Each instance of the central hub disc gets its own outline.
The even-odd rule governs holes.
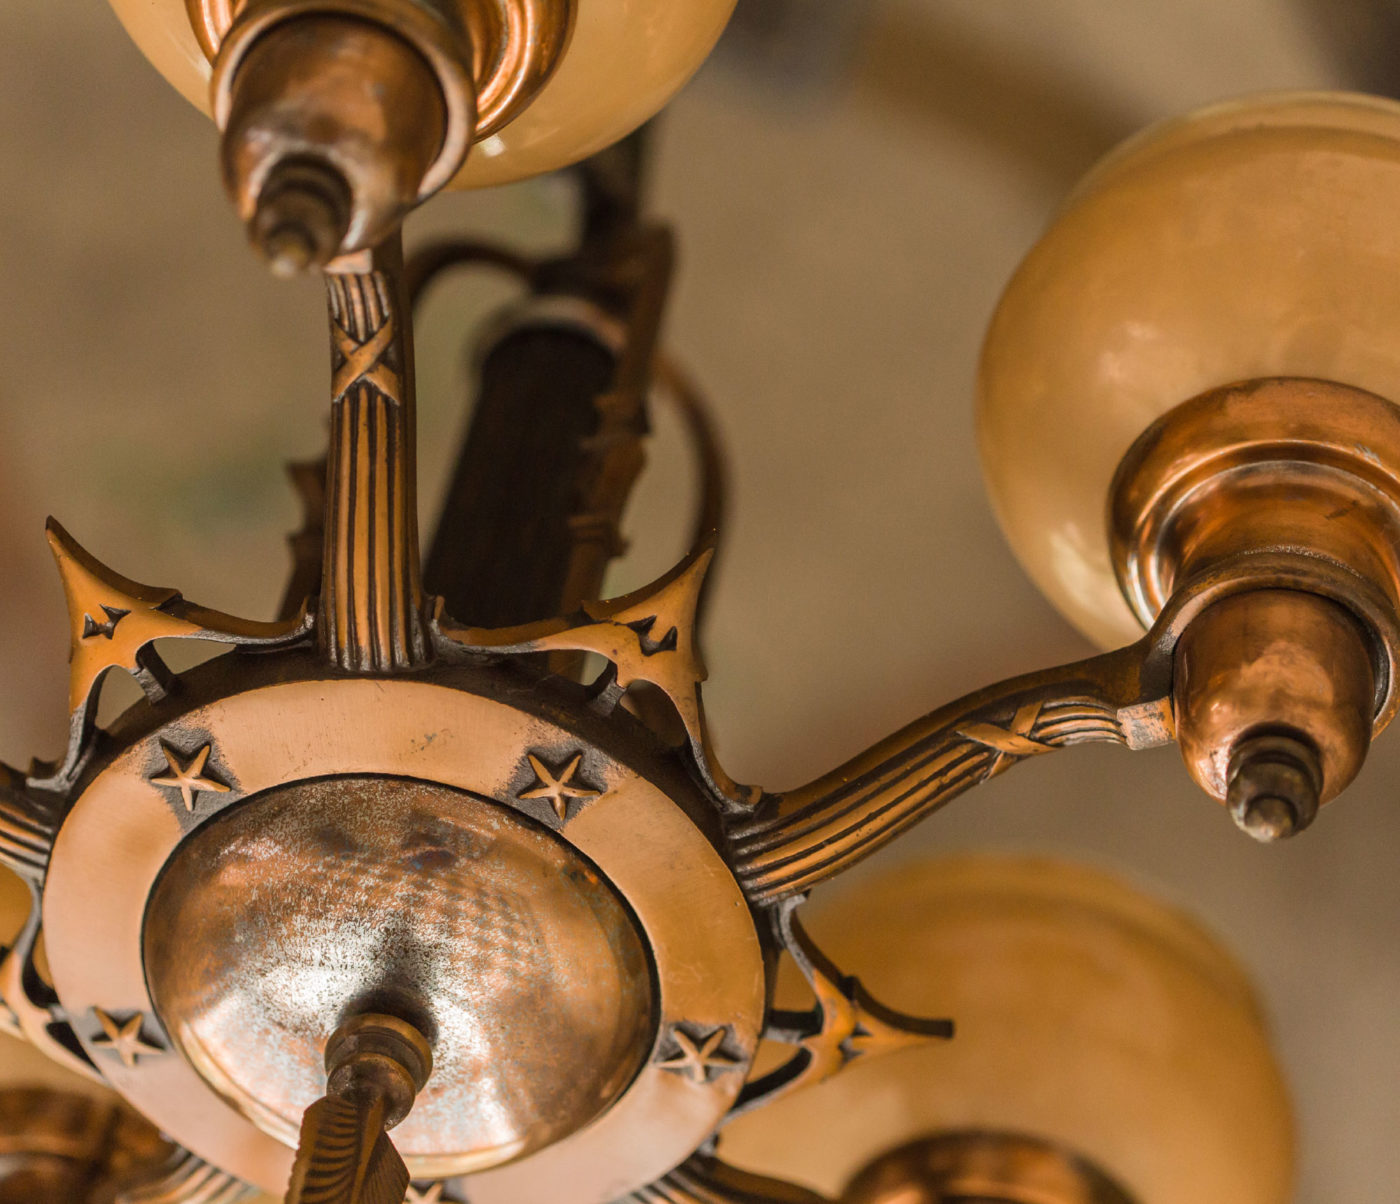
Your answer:
[[[545,828],[501,805],[440,785],[399,778],[349,777],[295,783],[266,791],[204,825],[177,848],[151,896],[144,931],[145,966],[154,1004],[169,1035],[209,1084],[253,1122],[287,1144],[295,1144],[302,1112],[326,1090],[322,1058],[327,1040],[347,1015],[365,1011],[394,1012],[422,1027],[433,1043],[433,1076],[393,1138],[417,1175],[437,1177],[480,1170],[526,1155],[577,1131],[612,1106],[638,1072],[654,1040],[653,974],[648,949],[631,913],[589,860]]]

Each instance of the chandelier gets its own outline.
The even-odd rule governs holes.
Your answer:
[[[1085,180],[1009,286],[987,338],[978,411],[988,485],[1009,539],[1035,581],[1080,629],[1112,652],[989,687],[934,711],[801,788],[778,793],[732,779],[716,755],[704,709],[698,629],[716,548],[720,466],[702,406],[657,343],[671,267],[670,234],[640,214],[636,128],[697,67],[725,25],[727,0],[589,8],[561,0],[113,0],[146,56],[219,124],[224,182],[255,249],[276,275],[323,272],[330,304],[330,450],[296,477],[307,513],[281,615],[248,621],[121,575],[54,522],[48,532],[71,619],[70,740],[61,760],[10,773],[0,803],[0,862],[31,888],[31,915],[0,963],[5,1026],[58,1063],[113,1088],[130,1107],[92,1200],[231,1201],[267,1191],[297,1202],[817,1201],[809,1191],[722,1162],[719,1130],[873,1057],[940,1046],[954,1022],[885,1006],[825,954],[801,922],[805,898],[963,792],[1031,759],[1084,743],[1180,747],[1189,774],[1249,836],[1268,843],[1298,835],[1347,787],[1400,702],[1400,424],[1388,400],[1400,394],[1374,294],[1375,208],[1394,191],[1400,110],[1368,97],[1307,95],[1221,106],[1128,143]],[[442,274],[467,265],[515,276],[535,299],[493,332],[482,358],[482,397],[427,560],[417,534],[412,306]],[[850,1187],[848,1199],[875,1201],[920,1187],[934,1200],[1126,1204],[1130,1192],[1090,1161],[1015,1135],[978,1131],[894,1151]],[[694,431],[705,492],[690,554],[653,584],[618,598],[600,597],[640,458],[650,390],[668,393]],[[578,251],[543,262],[474,242],[434,243],[405,259],[400,224],[435,192],[550,171],[581,159]],[[97,722],[104,684],[126,673],[145,695],[111,724]],[[799,969],[815,1004],[780,1008],[774,996],[780,955]],[[50,1128],[90,1137],[93,1116],[72,1100]],[[222,645],[225,653],[182,669],[181,644]],[[625,97],[600,86],[609,71],[629,78]],[[57,1105],[35,1098],[12,1123]]]

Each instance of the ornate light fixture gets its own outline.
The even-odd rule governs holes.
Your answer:
[[[952,1024],[884,1007],[824,957],[798,921],[804,897],[959,794],[1024,760],[1083,742],[1181,746],[1193,778],[1261,841],[1297,834],[1349,783],[1400,701],[1400,419],[1400,364],[1386,341],[1372,246],[1400,185],[1400,108],[1359,97],[1289,97],[1217,109],[1128,145],[1089,177],[1010,286],[987,341],[980,420],[989,481],[1008,533],[1036,580],[1084,630],[1118,651],[993,686],[934,712],[806,786],[779,795],[732,781],[714,757],[704,716],[696,625],[715,541],[708,509],[692,553],[655,584],[616,600],[597,596],[639,460],[644,395],[658,373],[686,392],[655,350],[670,261],[668,235],[638,218],[626,147],[586,165],[584,234],[577,255],[543,264],[467,244],[433,248],[404,264],[398,230],[407,212],[442,187],[529,175],[604,149],[656,109],[718,37],[729,3],[574,5],[568,0],[117,0],[116,7],[148,57],[219,122],[226,186],[255,246],[276,272],[325,271],[332,350],[330,452],[300,476],[309,514],[282,616],[246,621],[122,577],[50,527],[71,620],[70,743],[61,762],[9,774],[0,803],[0,860],[31,888],[31,916],[0,965],[10,1026],[50,1057],[109,1085],[166,1137],[133,1128],[152,1174],[75,1153],[47,1168],[118,1200],[234,1201],[257,1187],[295,1201],[532,1200],[812,1201],[811,1193],[719,1162],[717,1129],[881,1051],[936,1047]],[[524,278],[538,298],[484,356],[483,399],[424,579],[416,524],[411,301],[437,273],[461,262],[486,262]],[[856,1177],[847,1197],[1121,1203],[1129,1191],[1090,1161],[1009,1132],[963,1132],[901,1145]],[[106,730],[94,719],[104,677],[130,673],[147,696]],[[805,1012],[775,1006],[778,955],[789,954],[817,1001]],[[177,674],[162,654],[172,640],[223,643],[229,653]],[[556,472],[530,477],[523,448],[555,457]],[[619,70],[634,84],[625,97],[596,83]],[[761,1041],[790,1048],[757,1070]],[[1236,333],[1227,345],[1212,335],[1224,312]],[[503,545],[526,561],[501,574]]]

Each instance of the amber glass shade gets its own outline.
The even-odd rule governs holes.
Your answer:
[[[659,110],[704,61],[727,23],[736,0],[608,0],[604,3],[580,3],[571,40],[555,74],[532,104],[509,126],[478,144],[452,186],[475,187],[502,183],[549,171],[589,155],[626,135]],[[109,0],[131,37],[166,79],[201,110],[210,112],[210,67],[191,26],[184,0]]]
[[[726,1129],[720,1150],[731,1161],[838,1195],[857,1171],[887,1151],[932,1134],[973,1130],[1018,1134],[1047,1141],[1089,1160],[1142,1204],[1287,1204],[1291,1193],[1293,1146],[1290,1105],[1251,987],[1230,957],[1190,919],[1099,872],[1049,860],[986,856],[918,863],[856,889],[831,890],[810,904],[810,929],[829,953],[889,1005],[925,1015],[950,1016],[958,1024],[954,1040],[859,1061],[835,1078],[746,1116]]]
[[[1142,630],[1120,592],[1110,557],[1106,511],[1113,473],[1135,439],[1161,414],[1211,388],[1261,377],[1292,376],[1333,380],[1400,402],[1400,229],[1400,103],[1349,94],[1287,94],[1230,102],[1148,130],[1113,152],[1081,183],[1010,281],[991,324],[982,356],[977,413],[984,471],[994,506],[1016,555],[1054,604],[1090,638],[1106,647],[1129,642]]]

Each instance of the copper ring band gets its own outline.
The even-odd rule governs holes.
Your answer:
[[[1317,556],[1304,553],[1264,552],[1241,556],[1216,566],[1185,583],[1173,595],[1152,628],[1152,638],[1168,655],[1188,625],[1211,604],[1231,596],[1260,589],[1288,589],[1315,594],[1337,603],[1352,613],[1372,637],[1376,686],[1375,735],[1386,729],[1400,708],[1400,619],[1382,590],[1344,566]]]

